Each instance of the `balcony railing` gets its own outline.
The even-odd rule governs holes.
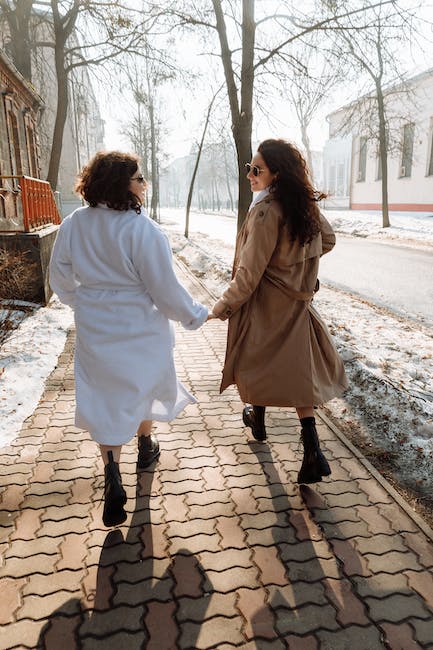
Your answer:
[[[0,232],[32,232],[50,224],[61,224],[61,217],[49,182],[25,176],[18,176],[0,176]]]

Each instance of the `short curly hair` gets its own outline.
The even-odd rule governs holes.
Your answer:
[[[75,186],[75,191],[79,193],[91,207],[96,207],[100,202],[113,209],[121,211],[132,209],[139,215],[141,209],[141,200],[129,190],[131,178],[138,171],[139,158],[134,154],[124,153],[116,151],[106,152],[100,151],[84,166]]]

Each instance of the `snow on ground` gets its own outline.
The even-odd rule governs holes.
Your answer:
[[[431,471],[431,462],[433,458],[433,334],[431,330],[340,290],[323,285],[314,300],[314,304],[326,322],[344,359],[350,385],[344,396],[327,403],[328,414],[348,433],[355,432],[367,446],[383,449],[397,466],[396,477],[427,497],[433,493],[433,479]],[[162,227],[167,231],[174,251],[208,287],[217,298],[230,280],[234,237],[230,239],[233,228],[229,225],[223,238],[212,238],[209,233],[193,232],[193,228],[209,229],[204,215],[194,215],[188,241],[183,237],[183,222],[179,212],[171,211],[162,220]],[[407,240],[418,221],[424,225],[423,238],[433,240],[433,217],[411,218],[407,228],[396,231],[396,237]],[[377,225],[372,220],[364,225],[364,232],[377,234]],[[351,216],[343,226],[348,233],[359,220]],[[222,226],[217,223],[216,231],[220,236]]]
[[[22,320],[18,327],[5,342],[0,351],[0,417],[2,425],[0,431],[0,446],[6,445],[17,436],[24,421],[35,409],[43,392],[46,379],[56,365],[58,357],[64,347],[67,331],[73,322],[72,309],[62,305],[57,299],[53,299],[47,307],[36,307],[33,313]]]

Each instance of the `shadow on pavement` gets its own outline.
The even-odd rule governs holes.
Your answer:
[[[121,528],[110,531],[106,536],[101,550],[96,576],[96,586],[87,594],[87,598],[72,597],[54,611],[40,633],[37,649],[50,650],[124,650],[175,650],[179,647],[194,648],[208,607],[211,586],[197,558],[187,548],[181,548],[171,556],[167,550],[168,542],[155,549],[152,532],[152,512],[149,507],[153,476],[152,469],[137,474],[135,509],[125,539]]]

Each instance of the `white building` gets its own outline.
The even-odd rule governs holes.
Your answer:
[[[429,69],[401,84],[387,88],[385,94],[386,109],[390,127],[390,150],[388,156],[388,198],[390,210],[432,212],[433,205],[433,69]],[[367,103],[372,101],[370,97],[366,96],[328,115],[329,137],[324,149],[324,184],[329,196],[326,203],[327,207],[381,210],[381,167],[379,162],[378,139],[374,130],[364,117]]]

